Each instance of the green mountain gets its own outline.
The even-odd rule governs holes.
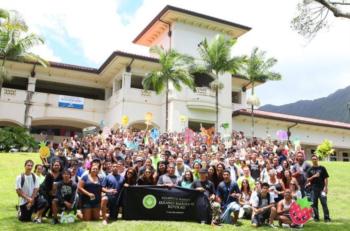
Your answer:
[[[294,103],[278,106],[268,104],[263,106],[259,108],[259,110],[286,114],[314,118],[335,121],[350,123],[350,86],[346,87],[346,88],[338,90],[326,97],[321,98],[313,100],[304,100],[298,101]]]

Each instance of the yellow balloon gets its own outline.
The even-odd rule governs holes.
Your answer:
[[[124,115],[122,117],[122,122],[121,122],[123,126],[126,126],[127,125],[129,120],[128,116]]]
[[[182,115],[180,117],[180,122],[184,122],[182,123],[186,122],[187,118],[186,116]]]
[[[147,122],[151,122],[153,118],[153,114],[151,112],[147,112],[145,116],[146,123]]]

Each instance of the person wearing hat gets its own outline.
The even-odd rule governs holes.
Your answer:
[[[208,179],[208,173],[207,169],[201,168],[199,171],[199,180],[194,181],[192,185],[192,188],[196,190],[204,193],[208,198],[210,202],[212,213],[212,224],[215,225],[219,225],[220,223],[220,219],[221,211],[220,207],[221,207],[219,203],[215,201],[216,198],[214,184],[210,181]]]

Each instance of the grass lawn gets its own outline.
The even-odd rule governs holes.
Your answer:
[[[208,230],[230,230],[234,229],[245,230],[255,230],[255,228],[251,228],[249,220],[244,220],[242,226],[238,228],[228,225],[224,225],[220,227],[212,227],[208,225],[203,225],[195,223],[185,222],[153,221],[126,221],[120,220],[104,227],[101,222],[78,222],[73,224],[63,225],[51,225],[49,220],[44,220],[44,224],[21,223],[16,218],[15,205],[19,202],[14,189],[15,181],[15,177],[23,171],[23,164],[26,159],[33,159],[35,163],[39,163],[39,154],[17,154],[0,154],[0,218],[0,229],[3,230],[79,230],[96,230],[100,228],[106,230],[126,230],[130,231],[137,230],[146,230],[144,231],[155,230],[160,231],[164,230],[169,231],[181,230],[182,231],[199,230],[203,231]],[[322,221],[318,223],[310,221],[304,226],[304,230],[350,230],[350,177],[349,173],[350,167],[350,163],[340,162],[324,162],[322,163],[327,169],[330,176],[328,202],[332,223],[325,223]],[[264,227],[257,230],[270,230],[272,228]],[[321,218],[323,217],[321,212]]]

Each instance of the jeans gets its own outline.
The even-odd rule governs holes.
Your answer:
[[[318,199],[320,199],[323,210],[324,215],[324,219],[328,219],[330,218],[327,203],[327,197],[326,195],[324,196],[321,194],[323,190],[319,188],[312,188],[311,192],[311,196],[312,206],[314,213],[314,219],[319,219],[318,203]]]
[[[240,208],[240,205],[239,204],[235,202],[230,202],[232,203],[228,204],[224,212],[221,217],[222,222],[228,224],[232,224],[233,222],[232,223],[231,213],[234,212],[239,212]]]

